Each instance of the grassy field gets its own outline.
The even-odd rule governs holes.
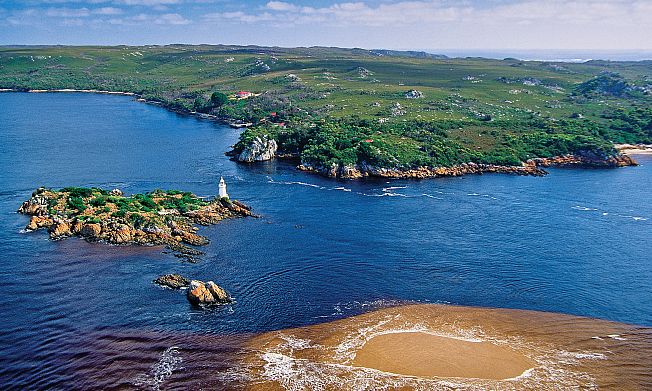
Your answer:
[[[391,52],[330,48],[286,48],[172,45],[135,47],[0,47],[0,88],[21,89],[90,89],[132,92],[179,111],[197,111],[256,124],[244,132],[236,150],[241,149],[257,135],[266,135],[279,141],[279,152],[295,154],[308,164],[319,166],[368,164],[396,168],[451,165],[469,161],[513,165],[531,158],[589,151],[606,156],[614,153],[612,142],[652,143],[652,62],[613,62],[561,63],[473,58],[453,59],[403,52]],[[231,95],[243,89],[259,95],[247,99],[218,102],[210,98],[215,92]]]

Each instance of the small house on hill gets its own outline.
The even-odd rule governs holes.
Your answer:
[[[239,91],[234,95],[239,99],[246,99],[254,95],[252,92],[246,91]]]

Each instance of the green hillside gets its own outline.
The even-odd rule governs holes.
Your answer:
[[[244,148],[255,136],[264,135],[277,140],[280,153],[298,156],[306,163],[316,166],[370,164],[383,167],[408,168],[423,166],[446,166],[466,162],[518,165],[527,159],[588,151],[604,156],[614,154],[613,142],[652,143],[652,62],[613,62],[561,63],[473,58],[452,59],[415,52],[328,48],[292,48],[172,45],[133,47],[0,47],[0,89],[90,89],[132,92],[178,111],[193,111],[216,115],[225,119],[252,122],[254,126],[244,131],[236,150]],[[257,95],[246,99],[224,101],[221,94],[232,95],[238,91],[249,91]]]

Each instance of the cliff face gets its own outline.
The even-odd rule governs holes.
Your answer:
[[[269,139],[265,137],[257,137],[248,145],[247,145],[237,157],[237,160],[241,162],[245,162],[264,161],[273,159],[275,157],[278,147],[277,142],[273,139]]]

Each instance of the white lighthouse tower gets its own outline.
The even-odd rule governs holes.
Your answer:
[[[221,177],[218,188],[219,188],[219,198],[229,198],[226,187],[226,184],[223,178],[224,177]]]

